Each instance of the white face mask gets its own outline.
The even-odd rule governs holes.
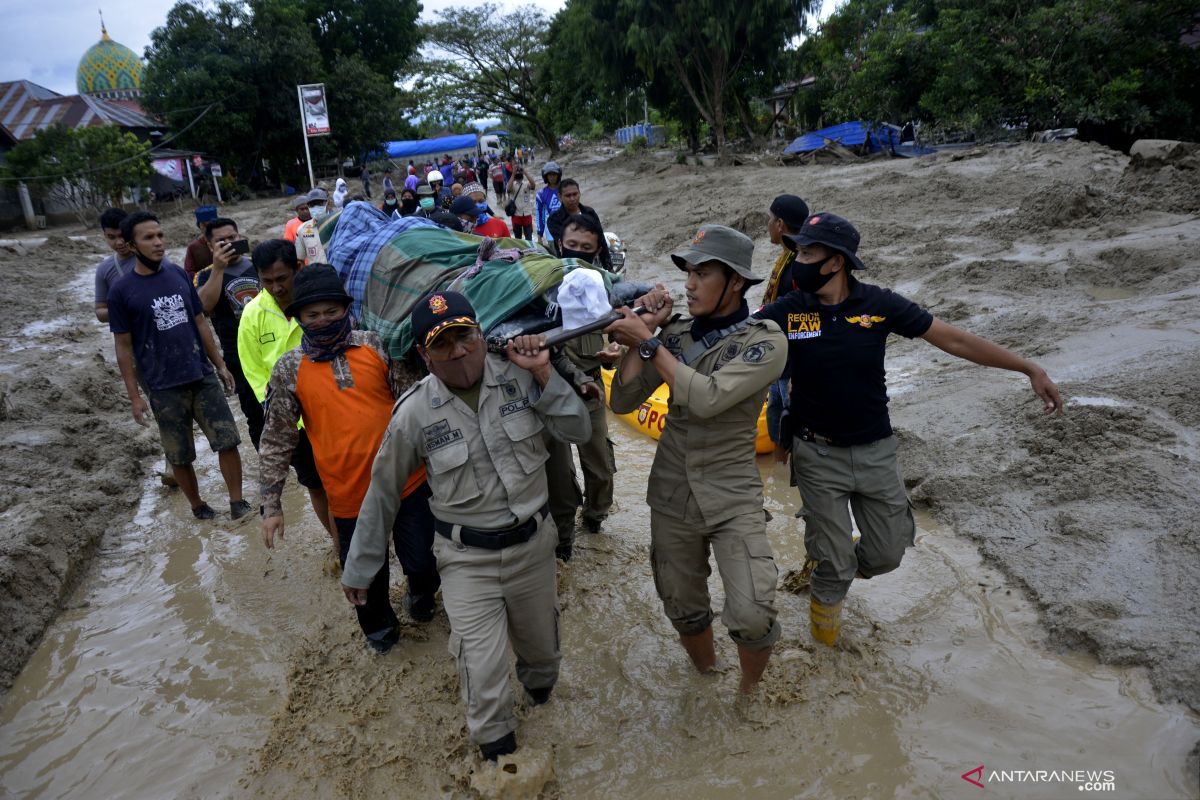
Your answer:
[[[315,219],[322,219],[326,214],[327,208],[323,205],[313,205],[309,207],[310,215]]]

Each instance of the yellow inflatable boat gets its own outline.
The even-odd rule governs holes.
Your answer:
[[[663,383],[633,412],[617,415],[644,434],[658,440],[663,432],[668,411],[669,388]],[[756,440],[756,452],[760,454],[773,453],[774,445],[767,432],[766,413],[766,403],[758,419],[758,430]],[[606,396],[611,396],[611,384],[615,370],[603,369],[602,376],[606,391]]]

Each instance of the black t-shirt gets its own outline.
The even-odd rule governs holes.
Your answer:
[[[237,339],[238,326],[243,308],[257,295],[260,289],[256,271],[250,259],[244,257],[237,263],[225,269],[222,278],[222,293],[210,315],[226,362],[238,360]],[[196,279],[197,288],[202,287],[213,273],[210,267],[198,273]]]
[[[755,313],[756,317],[774,320],[788,336],[791,389],[790,412],[795,431],[805,428],[846,445],[865,444],[891,435],[884,361],[886,339],[892,332],[912,339],[926,334],[934,316],[906,298],[885,288],[853,281],[848,298],[835,307],[822,305],[816,295],[793,291]]]

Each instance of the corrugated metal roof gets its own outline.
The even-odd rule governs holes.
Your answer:
[[[32,138],[36,132],[58,122],[77,128],[109,124],[124,128],[148,128],[161,127],[159,123],[144,112],[134,99],[113,100],[84,95],[64,96],[26,80],[0,83],[0,124],[17,140]]]

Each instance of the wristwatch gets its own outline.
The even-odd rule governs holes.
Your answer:
[[[644,361],[650,361],[654,356],[656,352],[661,345],[661,341],[656,337],[651,338],[640,342],[638,346],[638,355]]]

